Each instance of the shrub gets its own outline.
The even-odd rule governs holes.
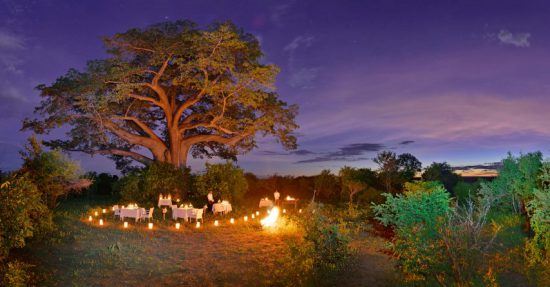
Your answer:
[[[335,284],[336,276],[348,267],[354,257],[355,251],[349,246],[350,238],[347,230],[344,225],[340,224],[326,216],[321,208],[312,207],[318,205],[312,204],[309,208],[305,210],[304,214],[309,214],[301,221],[304,232],[304,235],[301,241],[290,241],[289,244],[290,253],[289,258],[282,258],[280,261],[282,265],[278,272],[277,276],[281,285],[296,286],[331,286]]]
[[[476,197],[481,186],[481,182],[479,181],[478,181],[471,183],[463,181],[459,181],[453,188],[453,193],[459,205],[465,205],[467,202],[469,198],[473,198]]]
[[[160,194],[166,195],[170,194],[175,198],[179,198],[183,200],[188,200],[191,189],[191,181],[188,169],[181,169],[177,168],[172,165],[165,163],[156,162],[141,170],[131,172],[126,176],[121,179],[118,185],[122,199],[127,202],[135,202],[144,205],[156,205],[158,198]]]
[[[10,262],[9,262],[0,270],[0,274],[4,274],[3,275],[0,280],[0,285],[5,286],[16,287],[20,287],[29,286],[30,276],[28,269],[32,265],[15,260]]]
[[[224,164],[206,164],[206,172],[202,175],[198,176],[197,181],[197,195],[204,199],[205,199],[208,192],[212,191],[215,198],[229,201],[236,204],[240,204],[248,188],[248,184],[242,169],[236,166],[231,162],[229,161]]]
[[[40,237],[53,229],[52,217],[50,211],[41,199],[41,195],[34,184],[25,176],[19,175],[3,183],[0,189],[0,260],[4,259],[12,248],[20,248],[24,247],[27,239],[34,237]]]

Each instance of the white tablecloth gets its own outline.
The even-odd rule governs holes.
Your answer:
[[[173,208],[172,211],[172,217],[175,221],[176,220],[179,218],[184,218],[184,220],[188,220],[188,219],[190,215],[193,210],[193,208]]]
[[[170,199],[165,198],[163,199],[159,199],[158,203],[158,207],[165,206],[172,206],[172,200]]]
[[[274,202],[269,199],[261,199],[259,203],[259,207],[261,208],[262,207],[272,207]]]
[[[227,203],[217,203],[213,205],[213,213],[228,213],[232,211],[232,207],[231,204]]]
[[[125,217],[133,218],[137,221],[141,216],[140,208],[121,208],[120,211],[120,216],[121,220],[124,220]]]

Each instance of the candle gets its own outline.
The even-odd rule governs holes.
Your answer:
[[[269,215],[271,211],[269,210],[267,210],[267,212]]]
[[[286,209],[283,209],[283,213],[286,213]]]
[[[254,219],[255,217],[254,213],[253,215],[252,213],[251,218]]]
[[[302,209],[299,209],[299,213],[302,213]]]
[[[231,218],[230,221],[231,224],[234,224],[234,218]]]
[[[244,216],[244,220],[245,222],[248,221],[248,216]]]
[[[197,221],[196,224],[196,228],[200,228],[201,225],[200,222]]]
[[[106,209],[102,209],[102,213],[106,213]]]
[[[152,230],[153,228],[153,223],[148,223],[148,229]]]
[[[124,228],[128,228],[128,222],[124,222]]]
[[[219,224],[218,220],[215,220],[214,223],[215,226],[218,226]]]
[[[100,219],[99,224],[101,226],[105,225],[104,224],[103,219]]]
[[[180,228],[180,223],[176,223],[175,226],[175,228],[179,230]]]
[[[259,211],[256,211],[256,215],[258,216],[260,214]]]
[[[90,217],[89,215],[88,220],[90,222],[93,220],[91,215]]]
[[[98,212],[96,210],[94,213],[95,216],[98,216]]]

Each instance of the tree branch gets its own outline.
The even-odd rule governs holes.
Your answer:
[[[135,117],[131,116],[116,116],[115,119],[118,119],[130,121],[134,122],[137,125],[146,133],[152,138],[156,140],[160,143],[164,144],[161,138],[148,126],[142,121],[139,119]]]

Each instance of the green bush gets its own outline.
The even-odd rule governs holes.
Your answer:
[[[41,195],[36,186],[24,175],[20,175],[9,179],[1,185],[0,192],[0,260],[5,259],[11,249],[24,247],[28,239],[34,237],[41,237],[53,229],[52,216],[50,211],[41,199]]]
[[[3,275],[0,280],[1,286],[20,287],[29,286],[30,277],[30,273],[28,271],[29,267],[32,267],[29,264],[15,260],[10,262],[9,262],[0,270],[0,274],[4,274]]]
[[[335,276],[350,266],[356,250],[351,248],[349,244],[350,240],[349,233],[345,225],[337,223],[338,219],[326,216],[322,208],[318,208],[314,204],[304,211],[304,214],[309,214],[301,221],[304,232],[304,236],[300,242],[292,241],[289,242],[290,253],[289,258],[280,258],[281,267],[278,272],[278,278],[280,285],[295,286],[333,286],[338,278]]]
[[[478,189],[479,190],[481,186],[481,182],[479,181],[478,181],[471,183],[463,181],[459,181],[453,188],[453,193],[459,205],[463,205],[466,204],[469,198],[473,198],[477,197],[478,193]]]
[[[231,162],[228,161],[224,164],[206,164],[206,172],[198,177],[196,182],[197,192],[199,199],[205,200],[208,193],[212,191],[215,198],[218,199],[227,200],[235,204],[241,204],[244,196],[248,189],[248,184],[242,169],[236,166]]]
[[[154,206],[157,202],[160,194],[166,195],[171,194],[174,199],[178,198],[182,200],[187,200],[192,189],[191,184],[191,177],[188,169],[179,169],[169,164],[157,162],[152,164],[144,169],[132,172],[120,180],[117,187],[120,192],[122,200],[126,202],[133,202],[147,206]]]

